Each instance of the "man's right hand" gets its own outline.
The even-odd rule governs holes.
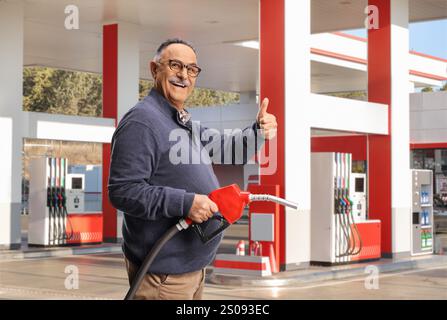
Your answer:
[[[188,218],[189,218],[195,223],[199,224],[205,221],[212,217],[214,213],[218,212],[218,207],[208,196],[199,194],[195,194],[192,206],[188,214]]]

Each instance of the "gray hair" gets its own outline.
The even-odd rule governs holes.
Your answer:
[[[179,38],[170,38],[172,39],[168,39],[161,44],[158,48],[155,55],[153,60],[156,61],[160,59],[160,56],[165,48],[172,44],[181,44],[185,45],[189,47],[197,54],[197,53],[193,46],[188,42]]]

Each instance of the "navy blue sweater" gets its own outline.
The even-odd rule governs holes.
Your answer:
[[[157,240],[182,217],[186,217],[191,207],[195,194],[208,194],[220,186],[213,171],[211,163],[213,159],[224,158],[224,153],[216,152],[218,144],[227,149],[232,142],[242,141],[247,150],[247,141],[256,140],[256,124],[238,133],[231,134],[231,139],[226,139],[222,136],[202,142],[196,139],[206,128],[199,127],[194,131],[194,122],[188,121],[185,125],[180,119],[179,114],[160,93],[153,89],[146,97],[126,113],[120,122],[112,138],[112,150],[108,190],[110,201],[114,207],[124,213],[123,232],[123,250],[126,258],[139,266]],[[174,236],[162,249],[150,268],[148,272],[157,273],[178,274],[199,270],[212,262],[223,235],[204,245],[193,229],[189,228]],[[212,230],[219,222],[209,219],[203,226]],[[240,162],[246,162],[253,152],[248,151]],[[181,148],[184,158],[180,162],[178,155]],[[232,162],[238,162],[233,151]],[[258,148],[263,139],[256,143]]]

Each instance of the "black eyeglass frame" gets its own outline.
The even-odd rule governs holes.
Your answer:
[[[199,75],[202,70],[200,67],[195,64],[185,64],[181,61],[176,59],[170,59],[167,61],[169,68],[173,71],[178,72],[182,72],[185,67],[188,75],[195,78],[199,76]],[[175,62],[182,66],[182,69],[180,70],[176,70],[171,66],[172,62]],[[197,74],[194,74],[196,75],[190,73],[191,69],[190,68],[192,67],[197,68]],[[166,61],[164,62],[158,61],[159,64],[163,64],[167,62]]]

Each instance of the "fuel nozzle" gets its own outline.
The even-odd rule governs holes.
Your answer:
[[[244,208],[251,202],[258,201],[266,201],[273,202],[295,209],[299,208],[296,203],[268,194],[252,194],[246,191],[241,191],[237,184],[233,184],[228,186],[217,189],[213,191],[209,194],[209,198],[216,203],[220,211],[211,218],[220,221],[220,225],[215,230],[208,234],[207,235],[199,224],[194,224],[189,218],[183,219],[176,225],[180,231],[187,228],[192,224],[194,228],[204,243],[209,242],[229,226],[239,220],[242,216]]]
[[[298,205],[296,203],[268,194],[249,194],[249,198],[250,202],[257,201],[268,201],[277,203],[283,206],[289,207],[294,209],[298,209]]]

